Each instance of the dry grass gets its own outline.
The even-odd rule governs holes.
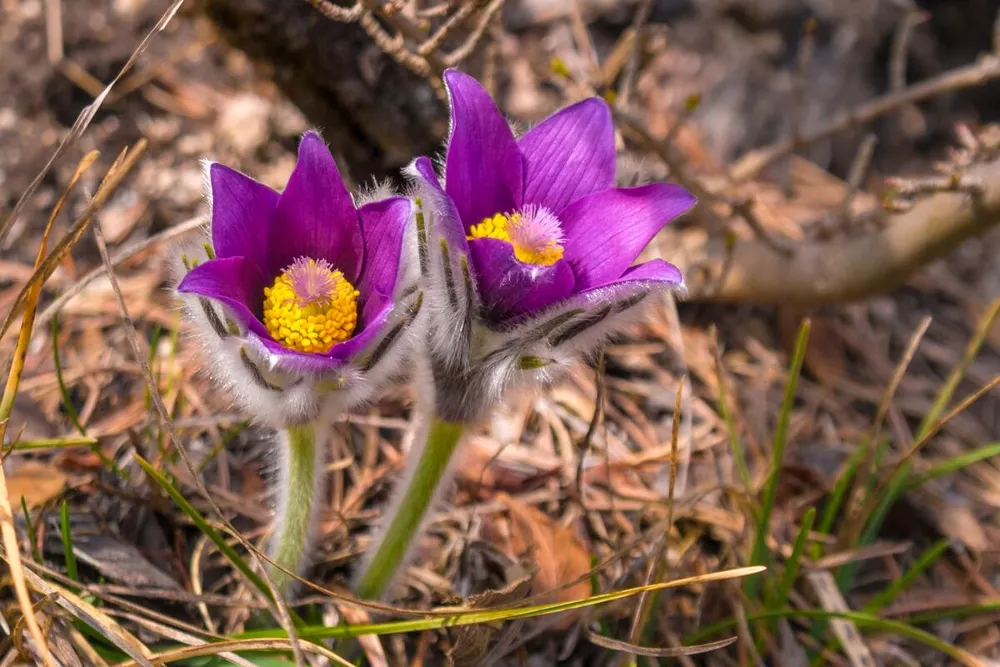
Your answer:
[[[404,574],[392,607],[357,603],[342,589],[408,451],[410,390],[399,385],[367,413],[351,415],[336,429],[318,564],[310,571],[308,593],[292,606],[271,603],[257,550],[269,526],[269,437],[232,412],[206,376],[165,289],[170,247],[199,228],[194,206],[160,232],[147,225],[140,241],[112,240],[104,217],[91,249],[81,242],[97,211],[108,213],[116,186],[152,200],[139,178],[143,164],[194,161],[169,147],[127,152],[48,245],[27,233],[32,250],[1,262],[5,321],[0,353],[12,363],[0,421],[7,430],[0,487],[0,525],[15,595],[3,612],[5,664],[31,659],[48,664],[146,664],[204,656],[245,664],[331,661],[364,655],[369,664],[438,664],[448,656],[458,664],[517,664],[526,655],[574,657],[587,665],[675,656],[689,664],[870,664],[870,660],[981,665],[1000,656],[996,507],[1000,478],[996,465],[1000,366],[999,301],[982,298],[983,267],[969,268],[997,244],[991,236],[930,266],[888,295],[826,309],[657,303],[646,322],[606,350],[602,374],[584,367],[552,391],[513,402],[458,453],[456,489],[423,538],[417,560]],[[848,227],[878,224],[865,216],[878,199],[799,160],[792,161],[793,195],[755,173],[815,135],[843,129],[840,119],[741,161],[734,168],[751,192],[725,190],[683,153],[679,125],[627,139],[630,151],[662,157],[666,167],[710,196],[703,215],[688,226],[717,238],[742,238],[789,247]],[[122,95],[146,94],[169,116],[190,106],[196,78],[165,88],[173,62],[161,56],[137,61]],[[689,584],[557,615],[496,622],[518,605],[559,604],[663,580]],[[965,135],[948,166],[971,167],[996,157],[989,128]],[[956,181],[907,180],[892,193],[918,199],[976,195]],[[593,63],[593,77],[552,77],[567,98],[595,89],[592,81],[617,79],[606,63]],[[923,99],[919,88],[891,91],[850,123]],[[32,184],[3,224],[5,235],[17,218],[59,208],[35,203]],[[88,136],[82,123],[56,151],[69,157]],[[413,44],[413,54],[433,70],[433,50]],[[695,641],[714,649],[693,659],[683,647]],[[213,114],[183,122],[211,133]],[[192,52],[223,47],[188,35]],[[750,564],[765,564],[769,571],[736,581]],[[583,48],[580,16],[568,20]],[[460,618],[493,622],[458,628]],[[184,41],[156,27],[154,38]],[[82,118],[93,118],[107,90]]]

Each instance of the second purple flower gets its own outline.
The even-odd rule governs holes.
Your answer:
[[[413,167],[425,186],[438,190],[446,211],[438,211],[443,233],[454,253],[469,255],[484,316],[495,325],[539,310],[568,298],[637,281],[672,286],[682,285],[681,271],[660,259],[632,267],[632,263],[661,228],[694,205],[696,199],[680,186],[656,182],[636,188],[615,188],[616,157],[614,131],[610,110],[604,101],[594,97],[560,110],[518,139],[484,88],[474,79],[454,69],[445,73],[452,113],[443,189],[428,158],[419,158]]]

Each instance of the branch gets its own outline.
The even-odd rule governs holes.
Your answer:
[[[802,132],[800,136],[786,139],[748,154],[735,163],[729,171],[730,180],[737,183],[751,179],[761,171],[796,150],[856,126],[865,124],[880,116],[910,104],[949,92],[980,85],[1000,76],[1000,57],[993,55],[984,55],[977,62],[953,70],[905,89],[873,100],[853,110],[842,112],[825,124],[811,131]]]
[[[1000,159],[968,169],[961,180],[978,184],[975,191],[941,191],[921,200],[905,212],[890,216],[883,227],[877,230],[830,240],[809,241],[796,245],[792,257],[785,257],[760,240],[740,240],[727,248],[723,240],[712,238],[702,230],[667,231],[662,237],[663,258],[687,269],[689,293],[692,299],[701,301],[812,305],[857,300],[894,289],[927,263],[941,257],[966,240],[983,234],[1000,224]]]
[[[391,177],[414,156],[435,151],[446,125],[441,122],[446,113],[427,81],[398,65],[390,56],[372,47],[372,39],[365,31],[386,33],[363,4],[283,0],[199,0],[197,4],[230,44],[246,52],[254,61],[264,64],[281,90],[318,127],[351,174],[360,178],[369,174],[379,178]],[[407,66],[418,64],[408,60]]]

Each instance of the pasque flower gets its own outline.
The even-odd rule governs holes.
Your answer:
[[[412,215],[412,203],[404,197],[391,197],[358,206],[346,188],[330,152],[318,134],[309,131],[300,142],[298,162],[281,194],[234,170],[217,163],[207,166],[211,205],[211,242],[183,257],[186,271],[176,288],[202,338],[215,375],[233,393],[251,417],[278,430],[278,507],[270,549],[272,558],[281,568],[271,568],[271,576],[285,594],[293,581],[285,571],[298,572],[304,566],[322,487],[329,424],[336,415],[371,397],[385,379],[394,373],[405,351],[400,336],[418,313],[422,297],[414,284],[409,290],[402,285],[401,258],[403,243]]]
[[[189,297],[189,311],[203,325],[217,373],[256,417],[277,427],[314,418],[326,394],[349,404],[368,398],[373,388],[372,371],[384,376],[395,364],[385,364],[397,319],[405,316],[396,305],[404,233],[412,212],[410,200],[397,196],[356,207],[325,144],[316,132],[307,132],[300,144],[298,162],[282,194],[222,164],[214,163],[207,168],[212,208],[210,258],[204,261],[188,258],[189,268],[176,289]]]
[[[631,188],[615,188],[616,152],[611,112],[604,100],[592,97],[560,110],[517,139],[485,89],[471,77],[454,70],[444,73],[451,104],[451,128],[442,187],[429,158],[418,158],[411,168],[428,215],[425,272],[439,299],[449,306],[428,311],[465,314],[468,328],[442,322],[430,323],[441,375],[467,377],[473,387],[463,387],[466,396],[446,396],[441,408],[475,419],[517,378],[551,375],[552,364],[587,352],[636,312],[634,308],[649,291],[683,287],[681,271],[660,259],[632,266],[643,249],[666,224],[695,205],[695,198],[679,186],[659,182]]]
[[[483,420],[513,386],[547,383],[569,362],[589,352],[641,310],[637,307],[650,291],[683,287],[681,271],[660,259],[633,266],[636,258],[664,225],[693,206],[696,200],[679,186],[657,183],[631,188],[615,188],[616,148],[610,108],[600,99],[587,99],[556,113],[517,139],[485,89],[470,77],[452,69],[443,75],[451,103],[451,125],[443,187],[429,158],[417,158],[408,171],[418,191],[416,220],[421,281],[425,302],[415,329],[423,337],[415,358],[425,429],[411,460],[389,522],[372,551],[355,589],[364,597],[381,596],[410,549],[465,427]]]

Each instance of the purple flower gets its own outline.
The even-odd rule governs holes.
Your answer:
[[[433,205],[439,233],[453,255],[468,256],[483,316],[494,325],[523,318],[571,298],[584,303],[604,302],[641,284],[647,289],[682,286],[681,271],[660,259],[631,266],[660,228],[695,205],[695,198],[678,185],[655,183],[633,188],[615,188],[616,154],[611,112],[603,100],[593,97],[558,111],[517,140],[486,90],[475,79],[451,69],[444,76],[451,103],[451,133],[447,150],[445,184],[442,189],[429,159],[420,157],[412,167]]]
[[[411,214],[411,203],[406,198],[395,197],[356,207],[324,142],[316,132],[308,132],[301,141],[297,165],[281,194],[218,162],[209,167],[212,208],[212,241],[215,257],[194,267],[182,278],[177,290],[222,304],[268,359],[268,367],[319,373],[341,368],[369,347],[383,334],[393,311],[393,296],[399,272],[404,231]]]

